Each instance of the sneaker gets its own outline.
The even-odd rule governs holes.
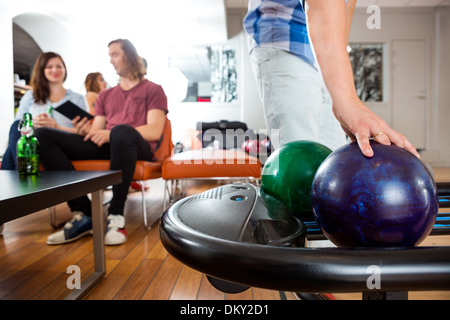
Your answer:
[[[72,220],[66,223],[63,229],[49,236],[47,240],[47,244],[53,245],[62,244],[74,241],[82,237],[92,233],[92,219],[81,212],[74,212],[75,214]]]
[[[109,214],[107,224],[107,229],[105,237],[105,245],[118,245],[126,242],[127,238],[127,234],[125,226],[125,219],[123,215],[117,215]]]

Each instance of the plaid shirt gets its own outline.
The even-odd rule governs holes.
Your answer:
[[[248,12],[244,20],[244,28],[249,37],[249,48],[250,52],[256,47],[271,47],[281,49],[287,51],[300,57],[316,68],[316,61],[310,41],[306,21],[306,16],[304,8],[305,0],[249,0],[249,7]]]
[[[310,43],[306,22],[306,17],[303,5],[304,0],[249,0],[249,9],[244,21],[244,28],[249,37],[249,48],[250,52],[256,47],[271,47],[281,49],[292,53],[298,56],[314,66],[315,60]]]

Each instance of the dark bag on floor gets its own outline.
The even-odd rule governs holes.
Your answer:
[[[214,141],[218,141],[218,149],[226,149],[241,148],[242,142],[244,138],[245,133],[248,129],[247,125],[243,122],[235,121],[220,120],[215,122],[197,122],[197,126],[196,130],[201,131],[198,138],[202,141],[202,147],[206,147],[210,145],[214,145]]]

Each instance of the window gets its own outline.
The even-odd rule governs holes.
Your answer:
[[[211,46],[169,47],[169,72],[170,82],[173,87],[170,91],[176,95],[175,100],[185,102],[198,102],[231,103],[237,101],[237,82],[236,59],[236,51],[233,45],[213,45]]]

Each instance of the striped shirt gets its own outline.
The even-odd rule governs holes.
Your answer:
[[[249,0],[249,5],[248,12],[244,20],[244,28],[249,37],[249,48],[250,52],[256,47],[269,47],[281,49],[289,52],[303,59],[308,63],[317,68],[316,61],[312,46],[310,40],[307,25],[307,20],[305,12],[305,0]]]

